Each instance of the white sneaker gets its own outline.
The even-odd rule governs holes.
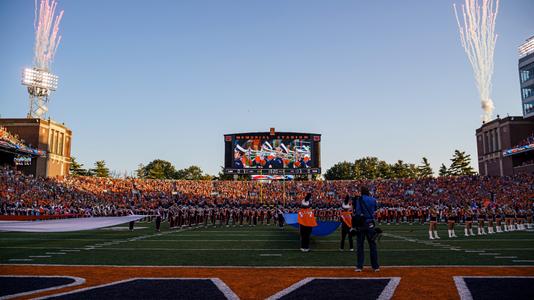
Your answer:
[[[362,269],[358,268],[357,269],[356,267],[355,272],[362,272]]]

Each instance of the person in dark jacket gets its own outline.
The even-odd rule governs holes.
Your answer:
[[[376,241],[376,234],[374,215],[377,208],[377,203],[376,199],[370,196],[369,189],[363,186],[360,188],[361,196],[353,198],[353,205],[354,215],[364,217],[364,223],[362,227],[358,229],[356,233],[357,249],[357,260],[356,271],[360,273],[363,269],[364,257],[364,241],[367,240],[370,250],[371,265],[374,271],[378,273],[379,269]]]

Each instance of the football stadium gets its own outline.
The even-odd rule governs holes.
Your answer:
[[[0,56],[0,124],[0,299],[534,299],[534,37],[526,38],[518,25],[533,28],[531,1],[465,0],[428,4],[330,3],[209,3],[155,1],[144,6],[126,0],[103,4],[96,1],[26,0],[0,2],[0,19],[7,32],[6,54]],[[431,51],[442,56],[436,66],[455,75],[441,74],[451,88],[434,93],[423,86],[436,78],[422,78],[418,69]],[[504,69],[495,68],[499,86],[516,88],[518,70],[521,104],[502,101],[504,88],[492,95],[494,60],[508,66],[513,61],[511,80]],[[471,98],[473,74],[480,103],[440,103],[441,96]],[[22,68],[22,81],[11,84],[24,60],[33,30],[33,66]],[[406,91],[407,87],[437,98],[430,108],[417,101],[429,101]],[[503,55],[494,55],[498,29],[503,31]],[[501,117],[498,113],[519,108],[523,115]],[[390,77],[396,67],[404,70],[397,84]],[[405,162],[397,157],[423,158],[420,164]],[[395,103],[385,101],[389,89],[395,90]],[[372,99],[348,104],[346,96]],[[481,113],[482,122],[473,128],[473,114]],[[63,46],[65,55],[55,63],[55,52]],[[454,118],[435,115],[435,109],[454,114]],[[427,38],[438,46],[427,52]],[[377,95],[376,80],[386,84]],[[402,41],[392,35],[397,25]],[[66,74],[62,88],[57,74]],[[23,96],[28,102],[6,100]],[[495,27],[499,15],[505,27]],[[423,82],[411,88],[410,79]],[[275,101],[272,95],[291,98]],[[83,165],[95,160],[93,169]],[[427,16],[433,20],[421,26]]]

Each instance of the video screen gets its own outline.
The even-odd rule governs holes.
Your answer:
[[[243,140],[235,140],[233,146],[233,169],[298,169],[309,168],[312,166],[311,143],[309,140],[295,139],[290,140],[284,139],[271,139],[267,140],[263,139],[247,139]]]

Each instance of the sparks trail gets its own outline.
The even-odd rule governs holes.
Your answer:
[[[39,10],[37,7],[37,0],[35,0],[35,16],[34,25],[35,33],[34,60],[36,67],[42,70],[49,71],[50,66],[61,40],[61,36],[58,35],[59,29],[59,25],[63,16],[64,10],[60,11],[58,16],[55,12],[57,5],[57,0],[40,0]]]
[[[461,8],[461,17],[459,17],[455,4],[453,4],[456,18],[460,35],[461,43],[467,55],[469,61],[473,69],[483,111],[483,121],[486,122],[491,119],[494,109],[494,105],[491,98],[492,78],[494,67],[494,51],[497,39],[497,34],[495,34],[495,27],[499,4],[500,0],[483,0],[481,5],[478,0],[465,0],[465,4]]]

